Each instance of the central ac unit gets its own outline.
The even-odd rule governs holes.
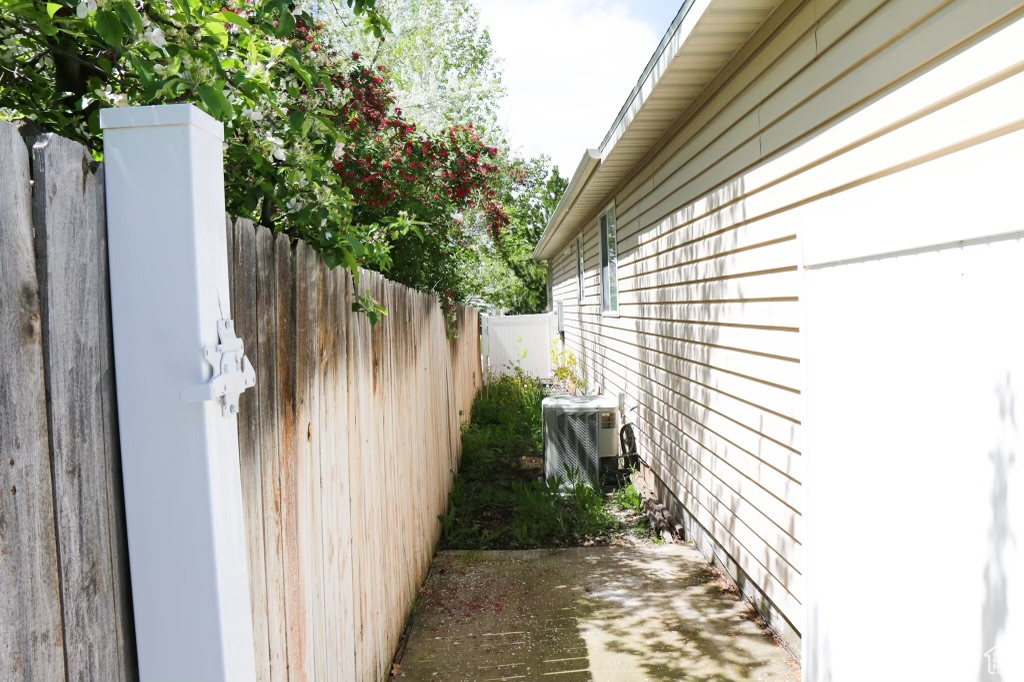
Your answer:
[[[543,399],[542,404],[545,475],[549,480],[559,476],[566,476],[571,469],[579,470],[595,488],[600,488],[606,472],[618,470],[618,400],[609,396],[554,396]]]

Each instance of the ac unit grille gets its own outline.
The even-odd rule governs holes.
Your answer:
[[[597,479],[598,471],[598,459],[597,436],[598,417],[596,413],[569,413],[563,412],[556,418],[556,436],[557,440],[558,474],[565,476],[570,468],[577,468],[592,481]]]
[[[617,456],[617,419],[613,409],[603,403],[583,409],[578,403],[579,398],[565,398],[568,408],[562,408],[560,398],[548,398],[553,404],[545,405],[544,416],[545,473],[548,478],[565,477],[570,469],[578,470],[592,485],[599,488],[602,468],[602,458],[610,458],[614,460]]]

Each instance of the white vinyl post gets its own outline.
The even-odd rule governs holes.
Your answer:
[[[141,681],[250,681],[256,678],[237,434],[237,393],[252,382],[252,372],[231,327],[223,181],[222,124],[189,104],[101,110],[104,137],[108,235],[117,397],[133,602]]]

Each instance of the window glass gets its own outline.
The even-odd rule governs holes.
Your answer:
[[[618,311],[617,286],[617,248],[616,227],[614,209],[601,215],[599,227],[601,252],[601,277],[602,311]]]
[[[584,297],[584,266],[583,243],[582,235],[577,238],[577,274],[578,296],[578,301],[583,303]]]

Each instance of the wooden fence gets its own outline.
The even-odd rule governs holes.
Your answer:
[[[467,413],[480,381],[478,315],[468,308],[458,311],[458,337],[449,341],[436,299],[363,272],[360,285],[388,307],[389,315],[372,328],[364,315],[352,313],[353,283],[345,272],[328,270],[310,249],[244,221],[227,222],[235,323],[258,374],[258,386],[242,395],[239,434],[258,678],[266,680],[384,680],[418,587],[429,566],[459,451],[459,414]],[[102,170],[81,146],[55,136],[42,137],[30,151],[13,125],[0,122],[0,453],[0,680],[133,680],[137,678],[113,380]]]
[[[103,176],[83,147],[56,136],[41,137],[29,151],[14,125],[0,122],[0,680],[132,680],[136,675],[113,373],[111,330],[109,320]]]
[[[359,286],[387,307],[388,315],[371,328],[365,315],[351,313],[354,290],[350,275],[327,268],[305,243],[290,247],[287,238],[241,220],[228,227],[235,325],[257,370],[257,387],[241,397],[239,424],[243,495],[246,512],[258,679],[276,682],[303,680],[384,680],[417,590],[428,569],[439,534],[437,515],[444,511],[460,448],[459,413],[468,413],[480,379],[478,316],[469,309],[459,310],[457,338],[448,340],[436,298],[387,281],[375,273],[362,272]]]

